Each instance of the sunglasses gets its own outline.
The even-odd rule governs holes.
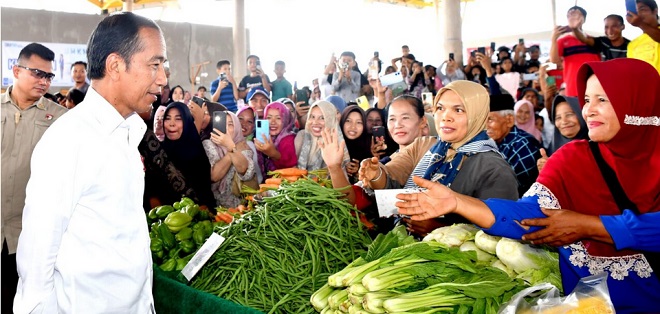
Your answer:
[[[16,65],[17,67],[22,68],[31,72],[33,76],[40,79],[44,79],[44,78],[49,82],[51,82],[55,76],[55,74],[53,73],[46,72],[41,70],[27,67],[20,65]]]

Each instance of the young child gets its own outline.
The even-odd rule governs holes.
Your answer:
[[[286,71],[286,66],[284,61],[276,61],[274,71],[277,77],[272,83],[272,99],[286,98],[293,99],[292,91],[292,87],[291,83],[287,80],[283,76]]]

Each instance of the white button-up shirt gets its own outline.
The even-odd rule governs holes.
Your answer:
[[[142,205],[144,185],[144,170],[137,147],[147,127],[136,113],[124,119],[113,106],[90,87],[84,101],[59,119],[49,128],[35,148],[31,162],[31,175],[27,187],[22,230],[19,240],[17,254],[19,281],[14,306],[14,313],[149,313],[153,311],[152,282],[152,265],[148,229]]]

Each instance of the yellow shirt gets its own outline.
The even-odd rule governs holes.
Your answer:
[[[627,48],[627,58],[633,58],[638,59],[646,62],[650,64],[655,67],[660,74],[660,44],[652,39],[648,34],[644,33],[630,42]]]

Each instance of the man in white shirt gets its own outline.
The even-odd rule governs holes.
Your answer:
[[[166,59],[165,43],[160,27],[150,20],[125,11],[106,17],[91,34],[87,49],[91,84],[84,101],[53,124],[44,135],[36,147],[31,160],[31,176],[27,186],[22,232],[19,238],[17,257],[19,279],[13,313],[153,313],[152,280],[152,262],[149,246],[150,242],[142,204],[144,185],[144,169],[137,147],[147,127],[137,113],[148,111],[167,81],[163,65]]]

